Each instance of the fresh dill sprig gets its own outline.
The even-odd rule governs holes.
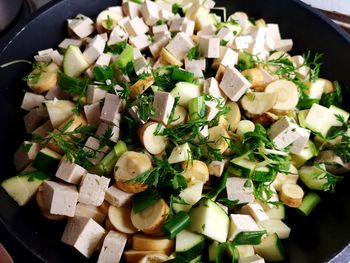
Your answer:
[[[325,169],[319,164],[315,164],[315,166],[323,171],[324,172],[318,175],[317,176],[318,179],[326,179],[327,181],[323,186],[323,191],[329,191],[333,193],[334,193],[336,185],[339,182],[344,178],[340,176],[337,176],[329,172]]]
[[[311,51],[308,51],[307,53],[303,55],[304,59],[304,62],[302,66],[306,65],[307,66],[310,68],[309,75],[309,81],[311,82],[315,82],[318,78],[320,70],[320,68],[322,64],[320,61],[322,59],[323,55],[324,54],[316,53],[312,56]]]
[[[32,65],[33,71],[29,74],[27,76],[23,77],[23,80],[26,81],[31,84],[37,84],[41,76],[45,71],[49,63],[39,62],[33,62]]]

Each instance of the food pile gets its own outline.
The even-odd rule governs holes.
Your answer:
[[[121,6],[114,6],[100,12],[95,20],[81,14],[67,21],[69,37],[63,40],[56,49],[41,50],[34,57],[33,69],[25,79],[28,85],[21,107],[26,113],[23,118],[30,139],[24,141],[14,156],[14,163],[19,174],[2,182],[2,186],[21,207],[35,197],[40,212],[48,219],[68,221],[61,240],[89,258],[96,252],[99,262],[228,262],[253,263],[284,260],[286,255],[280,240],[288,238],[291,230],[284,222],[286,209],[296,209],[305,217],[321,202],[317,191],[333,191],[343,172],[350,169],[348,112],[340,108],[342,101],[340,84],[319,77],[321,55],[316,54],[290,55],[294,41],[280,37],[279,25],[252,18],[242,12],[236,12],[226,18],[226,8],[215,7],[213,0],[154,1],[125,1]]]

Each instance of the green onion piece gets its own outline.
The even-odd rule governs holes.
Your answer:
[[[233,263],[237,263],[239,258],[239,253],[235,246],[232,243],[226,242],[222,243],[216,248],[215,263],[230,262],[224,258],[224,253],[227,249],[229,253],[231,258],[231,262]]]
[[[123,153],[127,151],[127,147],[125,143],[122,141],[118,141],[118,143],[113,147],[112,151],[107,154],[97,166],[96,169],[96,173],[100,175],[107,175],[111,173],[117,161]]]
[[[302,203],[298,208],[297,210],[303,215],[306,216],[308,216],[311,212],[318,204],[321,200],[320,196],[317,194],[313,192],[309,192],[303,199]]]
[[[112,67],[108,66],[98,66],[93,68],[93,73],[97,81],[104,81],[113,79],[114,75],[114,71],[113,71]]]
[[[133,62],[134,55],[133,54],[133,48],[131,45],[127,45],[126,47],[115,62],[115,66],[120,69],[125,69],[130,62]]]
[[[179,68],[174,68],[174,69],[171,75],[171,78],[176,81],[180,81],[189,82],[191,83],[193,81],[194,75],[192,72],[189,72]]]
[[[188,214],[183,211],[180,211],[180,212],[173,216],[168,219],[164,224],[162,228],[162,230],[167,238],[170,239],[176,238],[175,237],[176,235],[183,230],[188,226],[190,222],[190,218]]]
[[[212,190],[206,194],[205,195],[206,197],[210,199],[215,200],[220,193],[226,188],[226,186],[228,175],[229,173],[227,168],[223,173],[223,175],[219,178],[213,178],[212,182],[212,186],[213,190]]]
[[[203,96],[202,96],[191,99],[190,102],[189,100],[188,107],[190,120],[196,120],[204,118],[206,113],[205,100]]]
[[[161,198],[157,191],[154,187],[150,187],[145,191],[134,195],[132,199],[132,208],[134,213],[139,213],[158,202]]]
[[[262,231],[245,231],[241,232],[237,235],[233,241],[233,244],[238,245],[257,245],[261,243],[262,236],[267,233],[266,232],[265,230],[260,230]]]

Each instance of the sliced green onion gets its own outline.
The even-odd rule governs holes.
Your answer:
[[[231,243],[225,242],[226,243],[221,243],[216,249],[215,262],[218,263],[228,262],[224,257],[224,252],[228,249],[229,252],[231,257],[231,263],[237,263],[239,258],[239,253],[236,247]]]
[[[162,230],[167,238],[170,239],[176,238],[175,237],[176,235],[183,230],[188,226],[190,222],[190,218],[188,214],[183,211],[180,211],[180,212],[173,216],[168,219],[164,224],[162,228]]]
[[[149,187],[146,191],[139,193],[135,194],[132,199],[132,208],[134,213],[139,213],[158,202],[158,201],[161,198],[157,191],[154,187]]]
[[[127,151],[127,147],[125,143],[122,141],[118,141],[118,143],[113,147],[112,151],[107,154],[97,166],[96,169],[96,173],[100,175],[107,175],[111,173],[117,161],[122,154]]]
[[[189,116],[191,120],[195,120],[204,118],[206,113],[205,102],[204,97],[202,96],[198,97],[197,97],[190,100],[188,104]]]
[[[266,234],[266,231],[264,230],[260,231],[245,231],[241,232],[237,235],[233,241],[234,244],[237,245],[256,245],[261,243],[261,240],[264,234]]]
[[[115,66],[119,68],[120,69],[125,69],[130,62],[133,62],[134,57],[133,52],[133,48],[131,45],[127,45],[125,49],[122,52],[118,58],[115,62]]]
[[[189,72],[179,68],[174,68],[174,69],[171,75],[171,78],[176,81],[180,81],[189,82],[191,83],[193,81],[194,75],[192,72]]]
[[[303,199],[302,203],[301,204],[297,209],[302,215],[307,216],[311,213],[314,208],[320,203],[321,199],[321,197],[317,194],[313,192],[309,192]]]

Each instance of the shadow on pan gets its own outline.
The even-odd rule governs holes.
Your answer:
[[[299,54],[308,50],[324,54],[321,75],[326,78],[339,80],[341,83],[350,84],[350,75],[346,65],[350,60],[350,38],[339,28],[333,25],[328,19],[295,0],[278,1],[274,0],[235,0],[233,1],[217,1],[217,6],[226,6],[228,14],[238,11],[244,11],[256,18],[263,17],[266,21],[279,24],[283,38],[291,38],[295,41],[292,53]],[[345,179],[339,186],[335,194],[328,194],[324,196],[322,203],[314,213],[307,219],[301,219],[292,214],[288,223],[292,228],[291,237],[284,243],[288,253],[288,262],[323,262],[328,261],[341,252],[350,241],[350,204],[349,180]],[[73,17],[80,12],[89,16],[96,16],[98,12],[109,6],[116,5],[117,1],[107,0],[92,1],[84,0],[63,0],[53,2],[40,11],[24,21],[2,38],[0,42],[0,64],[17,59],[31,59],[38,50],[57,46],[65,36],[65,19]],[[38,213],[34,204],[21,208],[0,188],[0,220],[4,229],[22,245],[15,253],[18,263],[24,260],[28,262],[41,261],[53,263],[60,262],[86,262],[85,258],[75,251],[59,241],[64,227],[64,223],[47,221]],[[0,132],[0,166],[2,170],[0,181],[15,174],[12,159],[13,154],[25,137],[20,106],[23,95],[25,84],[21,79],[30,68],[28,65],[17,65],[0,70],[0,118],[2,125]],[[337,262],[349,262],[350,258],[345,251],[338,256]],[[28,255],[20,252],[25,248],[33,255],[33,261],[20,255]]]

